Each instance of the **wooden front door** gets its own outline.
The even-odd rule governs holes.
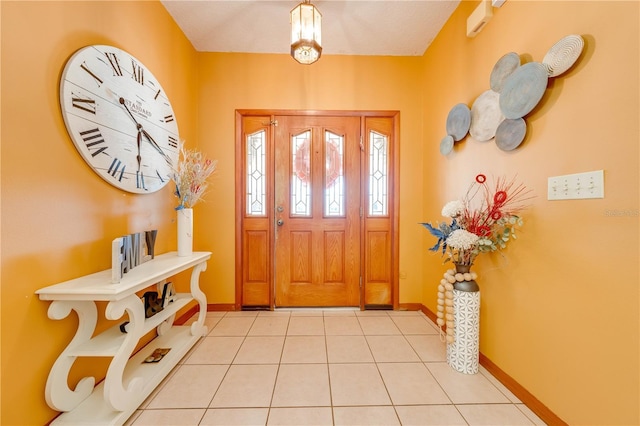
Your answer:
[[[312,117],[284,116],[279,118],[275,134],[275,204],[276,208],[275,249],[275,307],[323,306],[360,306],[360,166],[361,158],[359,117]]]
[[[398,182],[396,177],[398,169],[398,114],[394,112],[302,112],[247,110],[237,111],[236,178],[236,309],[271,309],[275,307],[358,306],[367,309],[390,309],[398,305]]]

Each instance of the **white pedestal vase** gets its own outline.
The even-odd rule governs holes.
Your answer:
[[[455,270],[448,270],[442,282],[446,287],[446,295],[448,299],[445,303],[447,307],[447,363],[456,371],[467,374],[476,374],[479,370],[479,349],[480,289],[475,279],[478,275],[474,272],[470,272],[471,265],[455,264]],[[451,307],[453,312],[449,312],[448,307]]]
[[[447,343],[447,362],[450,367],[459,372],[467,374],[476,374],[479,370],[479,329],[480,291],[470,292],[453,289],[454,325],[453,342]]]
[[[178,247],[177,252],[178,256],[190,256],[193,252],[193,210],[190,208],[184,208],[177,211],[177,245]]]

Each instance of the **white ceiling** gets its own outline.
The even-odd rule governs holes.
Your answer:
[[[323,55],[366,55],[421,56],[458,5],[461,0],[354,0],[350,1],[332,0],[316,0],[312,2],[322,14],[322,39]],[[289,13],[301,0],[160,0],[197,51],[206,52],[286,53],[290,51],[290,32]]]

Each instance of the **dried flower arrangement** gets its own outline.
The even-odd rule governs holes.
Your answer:
[[[207,178],[214,173],[217,167],[217,160],[212,160],[205,157],[201,152],[194,150],[189,150],[184,147],[184,143],[181,143],[179,159],[177,167],[172,175],[172,179],[175,184],[175,189],[174,193],[177,197],[179,201],[178,206],[174,209],[179,210],[186,208],[192,208],[197,202],[201,200],[208,187]]]
[[[437,240],[431,251],[440,251],[448,256],[445,262],[451,260],[454,264],[471,265],[476,257],[481,253],[505,249],[509,241],[516,238],[516,229],[523,225],[523,219],[517,214],[528,206],[527,202],[532,199],[531,192],[522,184],[516,183],[515,178],[507,181],[504,177],[497,179],[493,190],[488,187],[486,175],[478,174],[463,199],[449,202],[442,208],[442,215],[451,219],[451,223],[436,223],[435,227],[428,223],[422,223]]]

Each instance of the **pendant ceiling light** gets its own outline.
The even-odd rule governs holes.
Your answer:
[[[290,13],[291,25],[291,56],[297,61],[302,64],[311,64],[315,62],[320,58],[322,50],[321,41],[321,22],[322,16],[315,6],[310,3],[309,0],[305,0],[294,8]]]

